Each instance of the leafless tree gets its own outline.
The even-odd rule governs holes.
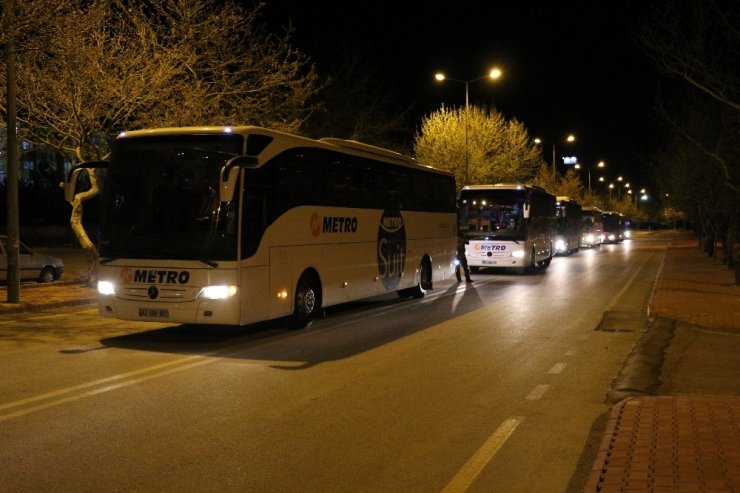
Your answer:
[[[56,149],[76,163],[104,158],[108,154],[111,138],[122,130],[160,126],[257,124],[287,131],[296,131],[313,110],[309,103],[318,88],[318,79],[308,58],[290,46],[291,29],[280,35],[268,34],[259,20],[261,4],[249,11],[228,0],[27,0],[17,3],[20,18],[29,20],[21,40],[24,50],[18,61],[18,100],[20,133],[24,139]],[[77,196],[72,204],[71,226],[82,246],[95,258],[95,248],[82,226],[83,203],[98,194],[97,176],[92,168],[89,172],[91,188]],[[45,22],[33,22],[38,12],[45,12]],[[0,110],[5,111],[3,97]]]

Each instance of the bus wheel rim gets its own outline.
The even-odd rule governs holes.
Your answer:
[[[302,290],[299,294],[299,298],[298,303],[301,311],[306,314],[311,314],[315,307],[315,292],[311,289]]]

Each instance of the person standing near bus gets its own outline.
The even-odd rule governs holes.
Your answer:
[[[465,245],[469,243],[464,239],[462,235],[458,235],[457,240],[457,252],[456,256],[457,260],[457,264],[455,270],[456,277],[458,282],[462,282],[460,270],[461,266],[466,277],[466,282],[473,282],[471,278],[467,261],[466,256]]]

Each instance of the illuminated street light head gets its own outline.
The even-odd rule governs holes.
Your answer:
[[[502,72],[499,68],[495,67],[489,72],[489,77],[492,79],[497,79],[501,77],[502,76]]]
[[[534,141],[537,144],[541,144],[542,142],[543,141],[539,138],[535,138]]]
[[[444,81],[446,77],[444,73],[443,73],[440,72],[435,74],[435,79],[438,81]]]
[[[572,134],[571,134],[567,136],[566,141],[569,142],[574,142],[576,140],[574,135]]]

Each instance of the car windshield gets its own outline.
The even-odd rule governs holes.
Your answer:
[[[231,260],[236,259],[238,196],[232,202],[224,203],[219,202],[219,173],[227,160],[242,153],[244,140],[240,135],[219,134],[215,135],[189,135],[141,137],[118,140],[115,144],[104,184],[102,225],[100,235],[100,254],[102,258],[160,258],[214,260]]]

